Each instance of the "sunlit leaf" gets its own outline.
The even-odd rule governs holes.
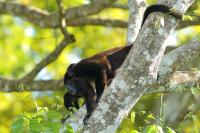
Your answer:
[[[30,119],[29,128],[29,132],[34,133],[39,133],[43,131],[43,125],[44,124],[40,123],[40,121],[36,119],[32,119],[31,121]]]
[[[59,120],[63,117],[62,116],[60,112],[53,110],[51,110],[47,113],[48,119],[55,120]]]
[[[45,133],[58,133],[60,129],[61,125],[61,123],[56,122],[58,123],[54,122],[46,122],[44,129],[45,127],[44,132]]]
[[[192,117],[193,121],[198,122],[198,117],[196,115],[192,115]]]
[[[133,130],[129,133],[139,133],[137,130]]]
[[[154,114],[149,114],[148,113],[147,118],[153,119],[157,119],[152,115]]]
[[[198,87],[192,87],[191,90],[192,93],[197,99],[199,95],[200,97],[200,88]]]
[[[70,125],[66,125],[66,129],[65,133],[75,133],[75,132],[71,126]]]
[[[200,10],[195,10],[193,11],[196,15],[200,15]]]
[[[135,112],[131,112],[131,120],[134,125],[135,117],[136,113]]]
[[[18,119],[14,121],[11,125],[11,133],[25,133],[24,126],[25,121],[24,120],[23,118],[18,118]]]
[[[183,20],[186,20],[184,21],[188,20],[193,21],[193,20],[192,16],[188,15],[184,15],[183,18]]]
[[[143,133],[164,133],[162,129],[162,127],[154,125],[150,125],[146,126],[142,132]]]
[[[176,133],[174,130],[169,127],[166,127],[166,128],[165,132],[168,133]]]

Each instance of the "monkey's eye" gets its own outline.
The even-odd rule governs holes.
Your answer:
[[[73,76],[73,72],[72,71],[68,71],[68,74],[71,78]]]
[[[74,75],[73,70],[73,69],[75,65],[76,64],[70,64],[67,71],[68,75],[71,77]]]

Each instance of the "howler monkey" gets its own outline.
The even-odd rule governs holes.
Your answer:
[[[105,87],[108,83],[110,81],[114,78],[116,70],[120,67],[128,54],[132,46],[133,45],[128,45],[130,46],[125,46],[113,48],[109,50],[105,51],[88,58],[84,59],[79,62],[75,64],[71,64],[68,68],[67,71],[64,76],[64,83],[66,86],[68,90],[67,94],[64,98],[65,103],[69,103],[64,105],[67,107],[71,106],[70,102],[74,102],[73,97],[73,96],[80,97],[84,97],[85,99],[86,106],[87,110],[87,113],[84,119],[84,123],[86,123],[86,121],[90,116],[92,112],[95,108],[96,104],[100,99]],[[182,19],[182,14],[178,13],[174,11],[169,7],[164,5],[156,4],[158,5],[152,5],[147,8],[144,14],[142,24],[143,25],[149,14],[153,12],[162,12],[162,13],[170,15],[178,19]],[[93,86],[91,85],[91,81],[95,85]],[[70,94],[68,98],[68,94],[69,92],[71,95]]]

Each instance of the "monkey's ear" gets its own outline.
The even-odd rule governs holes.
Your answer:
[[[74,62],[73,64],[70,64],[67,70],[68,75],[71,77],[74,75],[73,70],[74,65],[75,66]]]

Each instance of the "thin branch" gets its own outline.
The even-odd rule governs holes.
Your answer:
[[[61,41],[59,45],[48,55],[35,66],[32,71],[23,77],[22,78],[21,80],[24,82],[29,82],[34,79],[37,74],[46,66],[52,62],[56,60],[61,53],[68,44],[73,42],[75,41],[73,37],[74,36],[69,36],[67,39],[65,38]]]
[[[115,3],[110,6],[108,7],[113,8],[117,8],[125,10],[128,10],[128,5]]]
[[[66,29],[65,13],[64,8],[62,2],[62,0],[57,0],[57,3],[59,11],[59,26],[61,30],[61,31],[66,39],[67,38],[69,37],[67,36],[71,36],[70,35]]]
[[[35,7],[23,5],[18,3],[2,1],[0,1],[0,14],[8,14],[22,17],[29,21],[30,22],[38,25],[42,27],[54,27],[59,24],[55,21],[56,19],[53,20],[52,14],[51,14],[48,12]]]
[[[66,10],[65,15],[66,20],[77,18],[79,18],[95,14],[99,13],[99,12],[108,7],[116,1],[118,0],[95,0],[93,1],[89,4],[76,7],[71,8]]]
[[[30,22],[38,25],[42,27],[57,28],[59,27],[59,23],[58,18],[59,14],[58,12],[52,13],[50,13],[44,10],[38,9],[40,8],[32,7],[28,6],[17,3],[12,2],[0,1],[0,14],[9,14],[17,16],[23,17]],[[69,8],[66,10],[65,11],[65,17],[66,21],[73,20],[71,19],[79,18],[95,14],[99,12],[108,7],[116,1],[117,0],[95,0],[95,1],[90,3],[90,4],[78,6],[77,7]]]
[[[164,83],[166,84],[159,84],[159,83],[152,86],[147,90],[146,94],[161,93],[180,93],[190,91],[192,90],[190,89],[198,84],[200,84],[200,71],[177,71],[170,77],[172,78]],[[160,80],[164,80],[166,79],[162,79]]]
[[[200,25],[200,17],[197,18],[191,21],[187,20],[185,21],[181,21],[176,28],[176,29],[180,29],[191,26],[195,26]]]
[[[130,0],[128,1],[129,9],[129,15],[128,26],[126,38],[126,45],[130,45],[134,43],[136,38],[137,38],[137,36],[141,27],[140,25],[142,24],[143,15],[146,7],[146,5],[145,1],[137,0]]]
[[[58,28],[59,26],[58,15],[59,17],[58,12],[54,13],[51,13],[45,10],[40,9],[35,7],[23,5],[18,3],[2,1],[0,1],[0,14],[9,14],[25,18],[28,21],[41,27],[50,28]],[[80,20],[80,17],[87,16],[98,13],[99,12],[108,7],[127,7],[126,5],[112,4],[114,0],[110,1],[107,1],[110,3],[104,4],[107,6],[102,7],[98,7],[98,8],[89,12],[82,12],[83,9],[81,7],[83,6],[81,6],[74,8],[70,8],[66,10],[65,11],[65,15],[66,23],[70,26],[77,26],[90,25],[109,26],[114,27],[127,28],[127,23],[126,21],[103,19],[94,19],[90,18],[86,19],[82,18]],[[190,26],[199,25],[200,23],[200,19],[198,18],[192,21],[183,21],[177,26],[177,30],[178,29]],[[97,6],[93,7],[90,4],[86,6],[84,4],[84,10],[85,8],[88,10],[95,8],[98,6],[98,2],[96,2],[92,4],[94,4]],[[71,14],[70,15],[71,12],[75,12]],[[85,14],[83,15],[80,14]],[[80,16],[78,17],[75,16]]]
[[[127,23],[126,21],[118,20],[105,19],[91,18],[82,18],[78,19],[70,20],[67,22],[68,26],[81,26],[90,25],[103,26],[116,27],[123,28],[127,28]]]
[[[7,79],[0,78],[0,91],[3,92],[13,92],[17,91],[15,92],[26,91],[46,91],[53,90],[51,91],[62,89],[64,87],[63,84],[63,80],[40,80],[28,82],[24,82],[19,80],[15,80]]]

